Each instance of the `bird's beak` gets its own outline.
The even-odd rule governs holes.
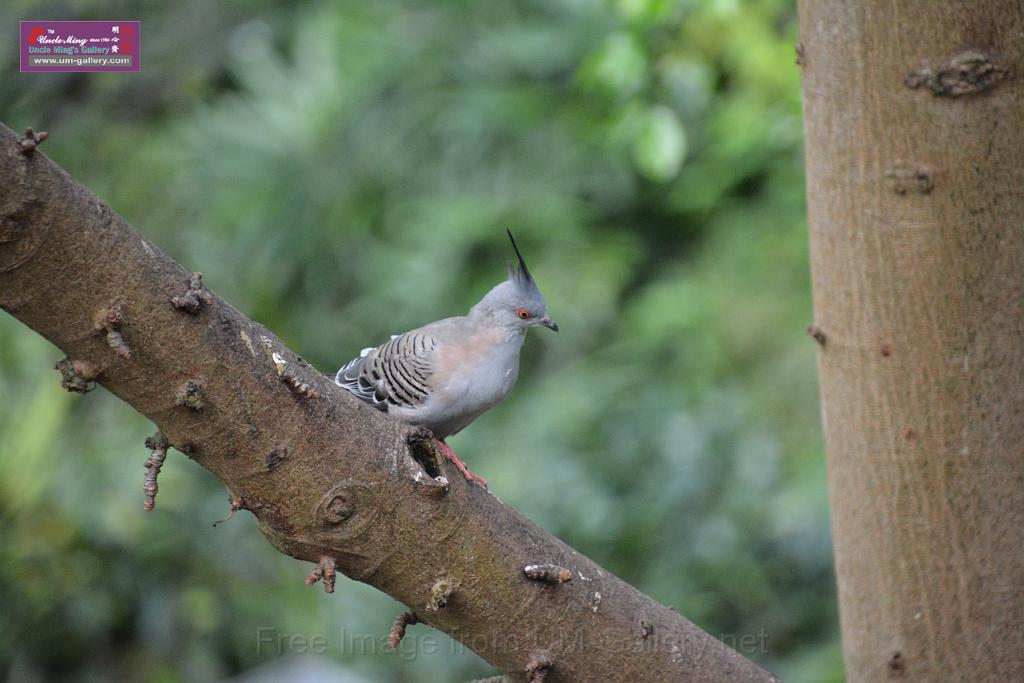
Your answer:
[[[539,324],[552,330],[557,333],[559,330],[559,326],[553,321],[549,317],[545,317],[540,320]]]

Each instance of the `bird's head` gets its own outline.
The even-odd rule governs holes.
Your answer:
[[[525,329],[532,326],[544,326],[558,333],[558,325],[552,321],[548,315],[544,299],[530,273],[510,231],[507,231],[517,258],[517,263],[509,264],[509,276],[507,280],[497,285],[476,305],[471,313],[487,315],[500,324],[511,329]]]

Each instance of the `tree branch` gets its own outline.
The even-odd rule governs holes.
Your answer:
[[[575,681],[773,681],[773,677],[679,615],[637,591],[453,471],[428,433],[389,419],[340,390],[263,328],[223,301],[42,153],[23,154],[22,138],[0,124],[0,306],[62,349],[77,367],[89,367],[89,376],[152,420],[171,444],[222,480],[239,506],[252,512],[269,541],[281,552],[319,565],[312,575],[333,588],[333,570],[374,586],[409,606],[419,619],[455,637],[516,680]],[[571,571],[574,580],[555,584],[528,579],[525,566],[546,564]]]

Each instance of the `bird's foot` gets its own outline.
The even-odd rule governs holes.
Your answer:
[[[454,464],[467,480],[474,481],[487,488],[487,480],[471,472],[467,466],[459,459],[451,448],[443,441],[438,440],[438,443],[441,449],[452,463]]]

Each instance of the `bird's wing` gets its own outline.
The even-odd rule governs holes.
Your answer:
[[[440,341],[427,329],[421,328],[394,336],[380,347],[363,349],[360,355],[345,365],[336,373],[335,383],[376,408],[385,412],[392,406],[411,408],[421,405],[430,395],[434,356]]]

